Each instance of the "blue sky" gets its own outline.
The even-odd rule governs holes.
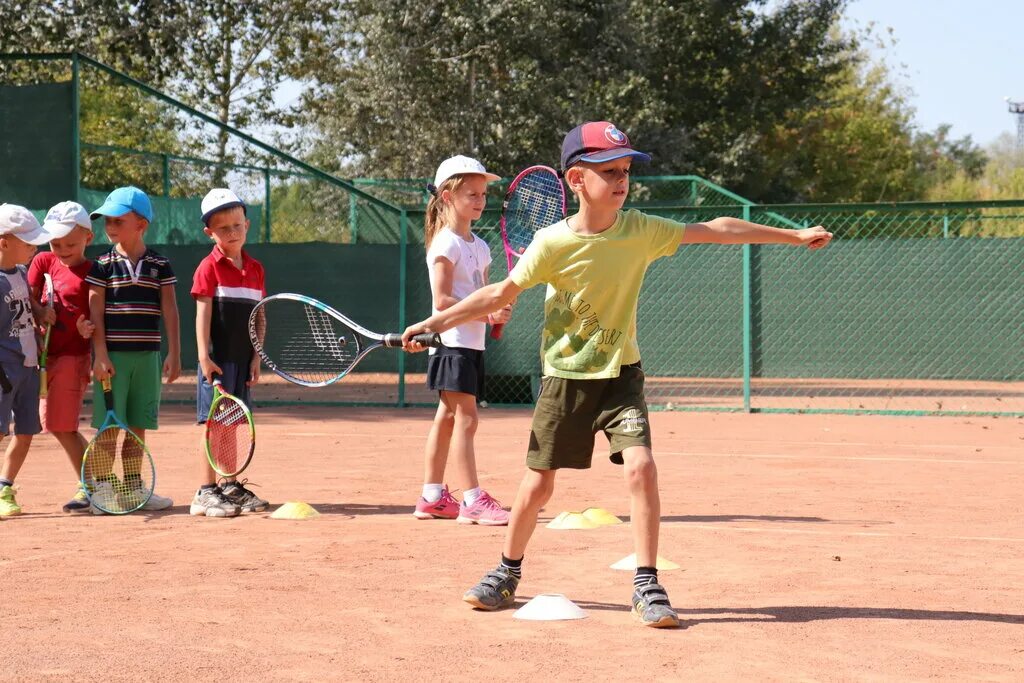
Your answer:
[[[873,21],[878,35],[886,35],[885,29],[892,28],[897,44],[880,52],[898,73],[905,74],[897,81],[913,90],[911,102],[917,110],[916,121],[922,129],[931,130],[941,123],[951,123],[955,138],[970,134],[977,144],[987,145],[1003,132],[1016,132],[1016,123],[1002,98],[1006,96],[1024,102],[1024,52],[1020,35],[1024,29],[1024,0],[851,0],[846,13],[848,26],[864,26]]]

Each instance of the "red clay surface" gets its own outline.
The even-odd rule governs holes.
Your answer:
[[[195,481],[198,433],[188,408],[168,407],[150,443],[158,465],[158,491],[177,503],[169,512],[113,517],[64,517],[58,508],[73,492],[75,477],[48,435],[40,436],[18,481],[25,516],[0,520],[0,574],[4,613],[0,663],[6,680],[192,680],[213,677],[265,680],[656,680],[1024,680],[1024,419],[657,413],[652,416],[663,500],[662,555],[683,568],[662,574],[685,628],[659,632],[637,626],[627,610],[631,576],[608,566],[633,551],[628,525],[581,531],[537,530],[526,557],[521,600],[543,592],[563,592],[589,613],[583,621],[540,623],[515,620],[511,612],[473,613],[459,596],[498,560],[503,530],[412,519],[431,410],[270,408],[257,413],[258,451],[248,475],[272,503],[303,499],[324,514],[311,521],[278,521],[263,513],[225,521],[187,516]],[[484,486],[510,503],[522,472],[529,413],[523,410],[486,410],[477,443]],[[600,506],[626,518],[629,506],[619,470],[608,462],[600,439],[594,470],[562,473],[542,524],[560,511]]]

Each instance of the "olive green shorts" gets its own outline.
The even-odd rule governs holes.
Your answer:
[[[534,469],[547,470],[564,468],[585,469],[590,468],[594,447],[594,435],[601,430],[609,440],[611,462],[623,465],[622,450],[632,446],[652,446],[647,404],[644,398],[644,374],[638,363],[622,367],[619,377],[607,379],[567,379],[544,376],[533,418],[526,466]]]

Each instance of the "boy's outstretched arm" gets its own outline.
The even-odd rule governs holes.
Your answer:
[[[830,242],[832,234],[820,226],[799,230],[782,229],[762,225],[731,217],[720,217],[707,222],[687,225],[680,240],[680,244],[788,244],[796,246],[805,246],[811,249],[820,249]]]
[[[404,348],[409,351],[422,351],[425,347],[410,340],[412,336],[425,332],[442,332],[468,321],[478,319],[505,307],[513,302],[523,290],[514,283],[509,277],[502,281],[482,287],[452,306],[423,321],[409,326],[402,334]]]

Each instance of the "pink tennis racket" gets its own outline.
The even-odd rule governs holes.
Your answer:
[[[536,231],[564,219],[566,214],[566,197],[563,184],[556,171],[549,167],[537,165],[527,168],[518,174],[509,187],[504,200],[500,226],[509,273],[531,242]],[[490,335],[492,339],[501,339],[504,323],[492,327]]]

